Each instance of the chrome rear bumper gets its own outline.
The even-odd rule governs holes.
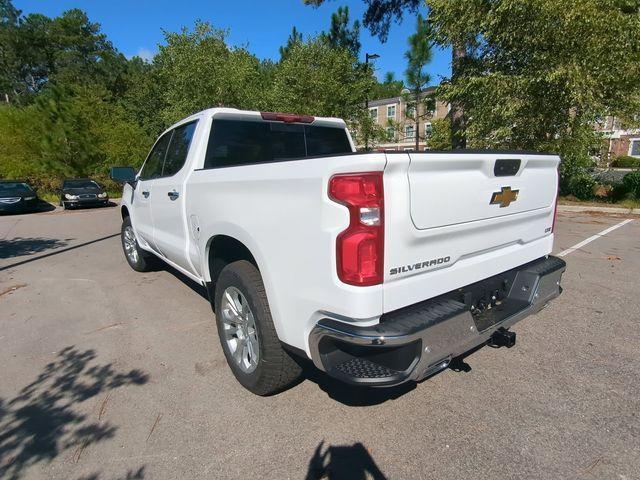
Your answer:
[[[507,329],[520,320],[539,311],[562,292],[560,281],[567,264],[562,259],[549,256],[450,293],[383,315],[379,324],[367,327],[331,319],[320,320],[310,334],[310,348],[314,364],[328,374],[348,383],[364,385],[391,386],[411,380],[419,380],[447,367],[452,359],[488,342],[499,329]],[[477,306],[483,302],[490,306],[481,311]],[[490,297],[502,297],[495,304]]]

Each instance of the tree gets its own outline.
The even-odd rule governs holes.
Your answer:
[[[463,102],[467,113],[467,136],[474,146],[549,150],[564,154],[563,173],[569,173],[570,165],[584,166],[590,162],[589,153],[600,141],[590,126],[599,116],[610,114],[625,116],[640,109],[640,19],[637,2],[613,0],[538,0],[531,2],[504,0],[492,2],[429,0],[429,20],[433,39],[440,44],[450,44],[463,39],[468,45],[463,74],[442,85],[441,92],[450,102]]]
[[[389,29],[393,20],[401,21],[404,13],[417,13],[420,6],[423,5],[424,0],[364,0],[367,4],[367,9],[364,14],[363,23],[369,29],[373,35],[378,36],[382,42],[386,42]],[[324,3],[325,0],[304,0],[305,4],[311,5],[317,7]]]
[[[155,138],[170,125],[164,118],[162,114],[168,105],[165,96],[167,79],[158,66],[144,62],[140,57],[134,57],[128,62],[126,71],[123,78],[124,84],[124,91],[118,100],[129,119],[142,127],[147,135]]]
[[[370,97],[373,99],[396,97],[400,95],[405,86],[403,81],[395,78],[395,73],[390,71],[385,74],[382,82],[376,82],[372,89]]]
[[[276,68],[274,81],[270,97],[270,107],[275,110],[322,116],[336,116],[352,121],[362,115],[364,108],[366,93],[374,82],[372,74],[361,67],[356,58],[347,50],[333,48],[321,39],[312,39],[307,42],[296,44]]]
[[[433,100],[430,96],[425,95],[426,88],[431,80],[431,76],[426,70],[427,65],[432,61],[432,53],[429,41],[428,24],[422,16],[418,14],[416,32],[410,36],[408,40],[410,49],[404,54],[408,64],[405,73],[410,94],[413,116],[415,123],[415,151],[419,151],[420,133],[420,121],[427,116],[429,111],[433,110],[432,106]]]
[[[429,149],[434,150],[449,150],[452,148],[451,141],[451,120],[448,118],[434,120],[432,123],[432,131],[431,136],[427,139]]]
[[[329,32],[323,34],[323,39],[324,37],[333,48],[343,48],[348,50],[354,57],[358,57],[361,47],[360,38],[360,23],[356,20],[351,28],[349,25],[349,8],[345,6],[339,7],[337,11],[332,14]]]
[[[125,113],[121,107],[110,102],[110,93],[103,87],[94,85],[73,87],[49,87],[36,101],[34,112],[42,130],[39,156],[38,160],[54,179],[66,176],[84,176],[96,174],[104,174],[110,166],[126,164],[140,165],[151,142],[151,138],[144,134],[138,125],[127,120]]]
[[[393,21],[400,22],[406,13],[416,14],[421,6],[425,4],[425,0],[365,0],[367,7],[363,19],[364,25],[384,43],[387,39],[389,30]],[[454,148],[462,148],[466,147],[465,122],[466,117],[463,102],[459,99],[451,103],[452,135],[451,140]],[[467,38],[456,37],[447,43],[441,43],[441,46],[452,47],[452,76],[454,80],[461,76],[467,54]],[[323,4],[325,0],[304,0],[306,4],[316,6]],[[453,9],[458,2],[451,2]],[[429,1],[426,2],[429,7]]]
[[[287,56],[289,52],[293,47],[295,45],[302,42],[303,38],[301,33],[297,29],[294,25],[290,34],[287,40],[287,43],[279,48],[279,52],[282,60]]]
[[[140,165],[153,139],[145,134],[137,124],[129,120],[123,108],[111,102],[111,95],[102,85],[67,87],[48,86],[38,96],[33,104],[23,107],[7,105],[0,108],[0,177],[13,178],[27,178],[38,186],[50,191],[56,188],[63,177],[92,175],[104,178],[110,166],[127,164]]]
[[[245,49],[229,47],[225,42],[228,31],[213,28],[209,23],[197,22],[193,30],[184,29],[177,33],[165,32],[166,45],[160,47],[159,52],[154,61],[155,66],[159,69],[158,74],[164,87],[163,98],[166,105],[161,114],[164,122],[169,124],[203,109],[219,106],[224,106],[256,110],[265,106],[265,96],[261,89],[263,85],[261,64],[259,60]]]
[[[10,0],[0,0],[0,92],[1,96],[0,100],[6,103],[10,103],[10,95],[13,95],[13,91],[17,82],[16,73],[19,67],[18,49],[15,41],[18,27],[18,22],[21,12],[15,8]]]
[[[91,22],[83,11],[76,9],[66,11],[60,17],[50,18],[40,14],[31,14],[24,17],[14,8],[9,0],[1,0],[0,7],[0,92],[6,101],[27,103],[49,83],[68,84],[92,84],[99,83],[114,92],[119,88],[119,81],[126,64],[126,59],[116,51],[100,30],[100,24]]]

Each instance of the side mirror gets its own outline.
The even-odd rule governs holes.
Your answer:
[[[132,167],[112,167],[110,170],[109,177],[114,181],[120,183],[134,183],[136,179],[136,170]]]

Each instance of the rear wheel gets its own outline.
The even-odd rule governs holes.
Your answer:
[[[130,217],[126,217],[123,221],[121,229],[121,241],[126,260],[133,269],[139,272],[144,272],[151,271],[153,268],[155,259],[153,255],[141,249],[138,244],[131,222]]]
[[[221,344],[228,363],[237,380],[250,391],[258,395],[269,395],[279,392],[291,385],[301,373],[300,367],[282,347],[275,330],[261,276],[256,267],[248,261],[240,260],[227,265],[222,271],[216,283],[215,296],[215,305],[216,321]]]

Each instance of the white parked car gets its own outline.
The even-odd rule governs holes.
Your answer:
[[[449,152],[357,153],[343,120],[218,108],[200,112],[173,125],[156,142],[139,173],[127,167],[112,168],[112,178],[125,183],[122,201],[122,243],[127,261],[136,270],[144,272],[157,257],[207,288],[214,309],[221,344],[230,367],[240,383],[255,394],[266,395],[286,388],[301,373],[297,357],[310,358],[319,369],[350,384],[385,386],[419,380],[447,367],[452,360],[484,343],[513,346],[516,334],[508,330],[514,323],[539,310],[561,293],[560,281],[566,263],[550,255],[553,246],[559,158],[554,155],[518,152],[462,151]]]

